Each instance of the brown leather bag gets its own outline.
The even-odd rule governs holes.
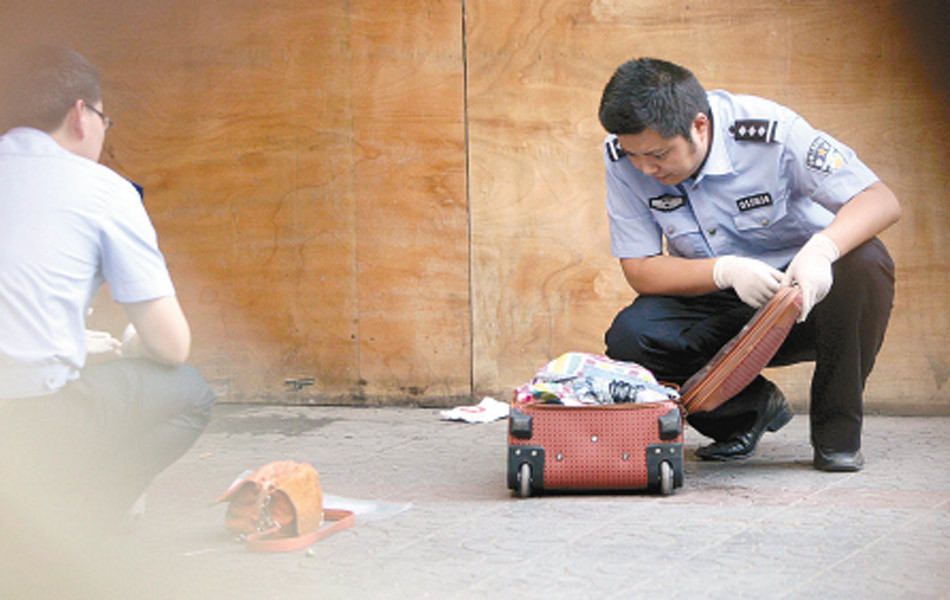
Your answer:
[[[355,519],[353,512],[341,510],[324,510],[322,493],[317,472],[311,464],[285,460],[268,463],[249,476],[233,485],[218,498],[218,502],[229,501],[225,524],[226,528],[236,534],[238,538],[246,540],[248,549],[255,551],[286,551],[304,548],[329,534],[351,526]],[[321,528],[325,518],[335,521],[331,526]]]

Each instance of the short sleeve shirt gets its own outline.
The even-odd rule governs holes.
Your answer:
[[[49,394],[77,377],[85,362],[85,316],[88,307],[103,282],[108,282],[114,300],[124,303],[140,302],[176,294],[153,228],[140,198],[131,183],[104,166],[63,149],[49,134],[30,128],[16,128],[0,137],[0,321],[3,331],[0,337],[0,398],[25,397]]]
[[[710,91],[708,95],[712,116],[713,138],[708,156],[698,175],[675,186],[665,185],[639,171],[620,149],[613,134],[606,138],[604,152],[612,253],[619,258],[639,258],[662,253],[664,237],[670,255],[691,258],[705,258],[731,254],[757,258],[782,270],[811,235],[829,225],[838,209],[878,179],[851,149],[823,131],[816,130],[794,111],[763,98]]]

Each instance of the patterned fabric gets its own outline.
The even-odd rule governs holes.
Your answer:
[[[635,363],[615,361],[604,356],[575,352],[565,354],[550,362],[537,372],[532,381],[517,388],[515,396],[516,403],[540,402],[575,406],[654,402],[678,398],[679,394],[675,389],[659,384],[649,370]]]

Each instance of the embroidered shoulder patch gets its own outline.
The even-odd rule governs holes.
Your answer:
[[[742,198],[736,201],[738,207],[740,211],[746,211],[765,206],[769,206],[773,204],[773,200],[769,192],[765,192]]]
[[[806,159],[806,165],[808,168],[821,173],[831,174],[846,163],[843,156],[836,148],[834,148],[828,140],[819,135],[812,143],[809,149]]]
[[[682,207],[685,203],[685,197],[676,195],[666,194],[658,197],[650,198],[649,204],[652,209],[665,212],[669,212]]]
[[[626,156],[625,150],[620,146],[619,141],[616,137],[611,137],[606,143],[606,150],[612,162],[616,162]]]
[[[740,141],[763,142],[767,143],[775,141],[777,125],[777,121],[772,121],[763,119],[736,120],[728,130],[733,134],[735,140]]]

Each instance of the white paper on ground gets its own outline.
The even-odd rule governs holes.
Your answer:
[[[485,423],[505,418],[509,415],[509,405],[490,397],[485,397],[477,406],[464,406],[458,407],[448,410],[441,411],[442,420],[455,420],[464,421],[470,423]]]
[[[356,516],[358,520],[373,520],[393,516],[411,508],[412,503],[394,503],[371,500],[346,498],[328,494],[324,494],[323,499],[324,509],[335,509],[352,511]]]

